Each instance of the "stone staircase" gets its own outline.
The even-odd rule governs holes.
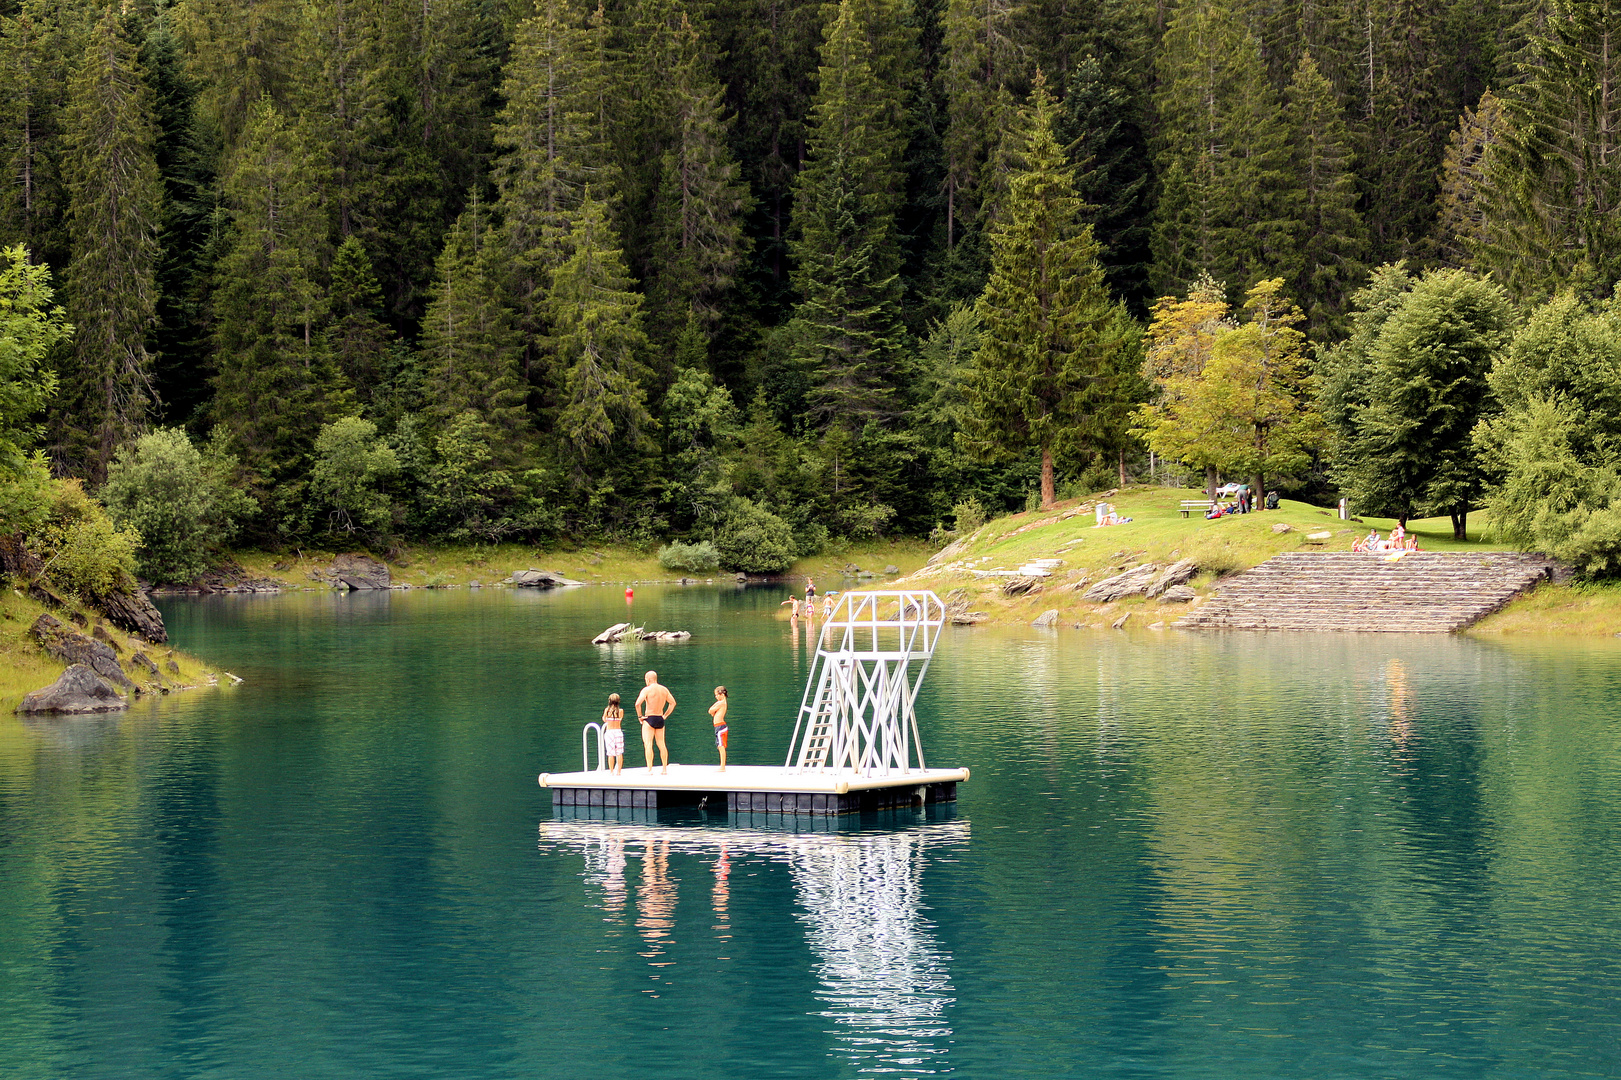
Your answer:
[[[1415,553],[1391,563],[1377,553],[1283,553],[1220,585],[1209,600],[1172,624],[1177,629],[1198,629],[1442,633],[1460,630],[1503,607],[1515,596],[1542,581],[1567,577],[1569,572],[1546,556],[1508,553],[1466,554]]]

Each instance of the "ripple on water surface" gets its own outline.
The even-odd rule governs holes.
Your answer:
[[[1499,1077],[1621,1074],[1621,764],[1621,649],[1390,636],[1207,635],[965,630],[946,633],[919,704],[930,763],[972,766],[958,805],[827,823],[720,813],[554,812],[534,773],[574,767],[582,724],[655,665],[680,701],[669,735],[678,760],[710,761],[709,689],[730,687],[733,760],[769,764],[783,754],[808,663],[808,635],[776,617],[783,589],[639,588],[632,613],[646,625],[693,630],[691,644],[594,648],[584,641],[627,610],[613,590],[298,596],[167,601],[176,642],[248,678],[239,689],[172,696],[112,719],[0,721],[0,1074],[23,1077],[828,1077],[832,1076]]]

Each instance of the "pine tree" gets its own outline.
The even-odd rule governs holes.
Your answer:
[[[140,57],[152,94],[156,132],[155,157],[163,185],[163,219],[158,234],[160,252],[155,273],[158,299],[152,343],[154,393],[170,423],[186,423],[197,417],[209,394],[207,296],[213,269],[208,259],[212,246],[216,191],[212,146],[197,122],[196,104],[201,89],[187,71],[181,40],[173,28],[174,9],[161,11],[148,28]]]
[[[796,181],[794,220],[794,284],[801,297],[794,314],[797,329],[792,359],[820,382],[812,394],[813,405],[824,422],[836,418],[853,428],[892,413],[895,356],[900,345],[900,250],[895,219],[902,196],[893,90],[880,85],[871,66],[872,50],[851,0],[844,0],[827,34],[816,101],[812,108],[808,158]]]
[[[1206,270],[1232,288],[1243,289],[1264,275],[1297,244],[1298,223],[1279,217],[1279,191],[1287,170],[1288,134],[1256,43],[1224,0],[1183,0],[1167,29],[1159,61],[1161,84],[1156,99],[1162,122],[1162,146],[1157,157],[1163,187],[1154,228],[1152,287],[1163,295],[1180,291]]]
[[[1120,399],[1112,358],[1124,344],[1115,334],[1117,307],[1108,297],[1091,227],[1080,222],[1081,203],[1075,193],[1072,170],[1054,134],[1055,107],[1038,72],[1030,115],[1025,170],[1012,179],[1004,221],[992,231],[992,272],[977,308],[983,335],[965,391],[969,407],[968,440],[986,456],[1006,459],[1034,450],[1041,456],[1041,505],[1051,507],[1055,499],[1055,457],[1083,463],[1095,457],[1108,439],[1108,414]]]
[[[1131,305],[1146,304],[1150,233],[1149,222],[1151,164],[1135,100],[1118,80],[1107,75],[1101,60],[1088,55],[1073,67],[1057,123],[1057,132],[1077,170],[1077,193],[1088,206],[1087,214],[1102,249],[1101,258],[1111,291]]]
[[[348,390],[319,345],[328,302],[319,280],[320,265],[328,256],[326,215],[312,179],[312,153],[305,137],[264,97],[250,114],[239,148],[232,154],[222,175],[223,198],[231,214],[232,240],[218,268],[215,292],[215,394],[212,417],[228,435],[246,467],[265,479],[281,479],[301,464],[322,424],[347,410]]]
[[[387,316],[398,330],[406,330],[425,306],[437,255],[467,193],[483,180],[490,152],[491,110],[485,106],[494,99],[497,14],[479,0],[423,0],[414,4],[376,4],[376,69],[366,73],[383,100],[383,130],[369,149],[372,230],[365,238],[383,291]]]
[[[739,180],[739,169],[726,144],[730,123],[722,114],[722,91],[708,72],[699,35],[683,15],[676,41],[678,54],[665,95],[675,127],[673,145],[662,154],[663,176],[652,214],[653,256],[649,266],[647,292],[659,338],[668,340],[693,312],[705,328],[711,329],[718,323],[722,298],[731,287],[746,246],[741,225],[750,205],[747,189]]]
[[[604,204],[587,191],[568,238],[568,259],[556,270],[548,300],[552,334],[551,344],[564,399],[557,426],[582,462],[593,452],[617,442],[631,447],[641,443],[651,418],[646,408],[646,372],[641,356],[648,344],[642,325],[641,297],[634,292]]]
[[[0,184],[0,225],[6,237],[26,245],[32,259],[61,267],[69,258],[67,181],[61,167],[64,148],[63,114],[68,105],[71,72],[86,48],[85,12],[70,0],[24,0],[12,13],[0,18],[0,84],[7,91],[0,95],[0,144],[5,183]]]
[[[331,321],[325,336],[327,352],[363,406],[370,407],[387,371],[394,337],[392,332],[379,318],[382,294],[365,247],[356,236],[351,235],[338,246],[330,272],[329,304]]]
[[[68,410],[58,415],[57,454],[74,471],[99,484],[116,449],[142,432],[153,405],[152,360],[145,343],[155,324],[157,235],[161,219],[162,188],[154,154],[156,134],[150,97],[134,47],[124,38],[116,15],[110,12],[99,21],[73,79],[71,101],[65,118],[68,135],[66,171],[72,178],[68,221],[73,248],[67,291],[69,316],[77,327],[72,371],[67,381]]]
[[[1464,110],[1452,135],[1443,162],[1435,240],[1440,259],[1446,266],[1465,267],[1473,264],[1478,253],[1483,252],[1493,231],[1488,226],[1487,206],[1490,197],[1488,187],[1493,170],[1495,151],[1505,137],[1507,123],[1501,99],[1488,90],[1482,96],[1476,108]]]
[[[203,89],[202,112],[217,129],[226,151],[230,153],[256,115],[261,99],[267,98],[278,107],[289,106],[292,87],[292,64],[299,12],[297,0],[254,0],[246,4],[231,0],[189,0],[181,7],[180,30],[187,43],[190,66]]]
[[[1543,295],[1568,282],[1604,295],[1621,279],[1621,39],[1621,4],[1614,0],[1550,0],[1545,30],[1534,41],[1526,80],[1506,92],[1507,135],[1493,161],[1493,224],[1504,233],[1483,251],[1487,262],[1518,295]]]
[[[536,379],[545,368],[542,356],[550,275],[567,257],[566,239],[588,184],[605,193],[613,189],[615,172],[599,123],[606,76],[602,56],[602,26],[587,26],[587,17],[565,0],[544,0],[538,14],[520,24],[503,76],[502,89],[506,104],[498,115],[493,140],[501,154],[493,170],[498,194],[494,210],[501,225],[502,258],[491,265],[503,265],[505,290],[524,338],[523,367],[526,378]]]
[[[821,0],[717,0],[709,9],[715,52],[726,59],[717,74],[727,90],[726,100],[736,118],[731,138],[743,176],[756,198],[756,215],[751,223],[753,256],[745,272],[755,277],[763,313],[769,323],[792,305],[789,251],[794,182],[805,144],[805,122],[814,89],[823,22]]]
[[[1355,21],[1358,30],[1356,87],[1353,98],[1365,220],[1369,239],[1370,262],[1394,261],[1415,253],[1427,232],[1437,188],[1436,177],[1447,133],[1463,103],[1474,98],[1454,96],[1458,91],[1447,61],[1456,51],[1443,48],[1441,36],[1449,21],[1442,0],[1366,0]]]
[[[313,147],[318,147],[326,203],[340,239],[358,235],[368,241],[376,241],[382,223],[378,217],[384,194],[382,142],[387,130],[384,84],[387,75],[378,19],[367,0],[332,0],[306,6],[297,25],[295,87],[292,95],[298,115],[307,122]]]
[[[528,420],[525,408],[525,388],[519,365],[522,347],[520,336],[486,265],[493,249],[489,225],[485,220],[475,197],[449,232],[437,265],[436,280],[422,325],[421,349],[426,413],[441,426],[468,412],[497,434],[503,455],[513,454],[527,439]]]
[[[1333,89],[1308,52],[1302,59],[1286,92],[1285,118],[1292,137],[1292,162],[1282,209],[1283,215],[1300,223],[1300,244],[1292,259],[1279,266],[1287,269],[1313,337],[1338,327],[1349,302],[1349,293],[1363,276],[1364,229],[1357,207],[1356,176],[1352,166],[1348,136]]]

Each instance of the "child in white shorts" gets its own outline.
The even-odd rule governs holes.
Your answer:
[[[621,725],[624,714],[619,695],[611,694],[602,716],[604,731],[604,748],[609,768],[614,776],[622,771],[625,742]]]

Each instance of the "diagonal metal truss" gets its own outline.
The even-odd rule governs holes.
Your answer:
[[[852,772],[867,776],[901,774],[925,767],[915,712],[915,700],[945,620],[944,603],[931,591],[877,591],[845,594],[824,625],[815,660],[809,676],[785,766],[800,772]]]

